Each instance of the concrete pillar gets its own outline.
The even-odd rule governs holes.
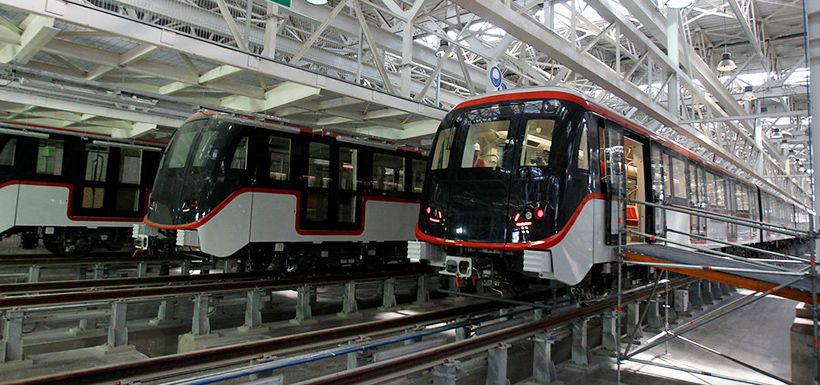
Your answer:
[[[509,382],[507,375],[508,350],[511,345],[504,343],[500,343],[495,347],[488,350],[487,367],[487,375],[485,383],[487,385],[507,385]]]
[[[711,305],[709,304],[714,304],[714,298],[711,291],[711,283],[708,281],[700,281],[702,299],[704,304]]]
[[[176,300],[171,299],[167,299],[161,301],[159,305],[156,318],[150,321],[150,324],[157,325],[165,321],[169,321],[175,319]]]
[[[191,265],[191,261],[188,259],[184,260],[183,260],[180,266],[180,274],[183,275],[190,275]]]
[[[353,315],[358,314],[358,310],[356,296],[356,282],[353,281],[345,283],[342,295],[343,309],[338,315],[344,317],[348,317]]]
[[[107,347],[113,347],[124,346],[128,344],[127,312],[127,303],[123,301],[116,301],[111,304],[110,324],[108,330]]]
[[[573,321],[572,328],[572,362],[577,365],[586,366],[592,363],[591,350],[588,343],[588,324],[589,318],[583,318]]]
[[[723,297],[723,292],[721,288],[719,283],[709,281],[710,287],[710,291],[714,300],[721,300]]]
[[[647,321],[648,327],[655,331],[658,331],[663,328],[664,324],[663,320],[660,313],[660,298],[656,298],[651,300],[647,304],[648,308],[647,313]]]
[[[104,265],[100,264],[95,264],[94,268],[93,269],[93,279],[97,280],[99,279],[103,279],[105,270]]]
[[[692,306],[692,308],[698,310],[703,309],[704,302],[703,301],[701,286],[699,282],[689,285],[688,291],[689,289],[689,300]]]
[[[261,291],[258,289],[247,290],[246,296],[245,319],[243,326],[245,330],[262,326],[261,309]]]
[[[457,377],[459,361],[455,360],[451,360],[447,359],[443,364],[434,367],[432,371],[433,385],[456,385],[456,381]]]
[[[90,329],[95,329],[97,325],[97,321],[94,319],[83,319],[79,321],[78,327],[70,329],[69,333],[76,335]],[[98,263],[94,265],[93,270],[93,275],[92,279],[96,280],[103,279],[104,275],[105,269],[103,265]]]
[[[557,380],[557,373],[554,362],[551,358],[551,350],[552,346],[556,341],[546,334],[538,334],[533,339],[533,379],[538,384],[551,384]]]
[[[611,352],[616,352],[619,339],[617,333],[617,324],[618,320],[617,313],[613,312],[607,312],[601,314],[602,324],[602,344],[603,348]]]
[[[460,327],[455,329],[456,338],[456,342],[457,341],[463,340],[469,337],[469,332],[470,330],[468,326],[464,326],[466,327]],[[466,318],[458,318],[454,321],[457,322],[462,322],[466,320]]]
[[[41,267],[38,265],[31,265],[28,270],[27,279],[28,282],[31,283],[39,282],[40,281],[41,271]]]
[[[222,269],[223,273],[230,273],[233,267],[233,260],[229,258],[226,258],[221,261]]]
[[[310,297],[311,287],[308,285],[304,285],[297,288],[296,316],[293,322],[298,323],[303,322],[312,318],[311,304]]]
[[[7,311],[3,313],[2,324],[2,339],[0,342],[0,362],[6,362],[19,361],[23,359],[23,348],[22,331],[24,316],[23,311]]]
[[[385,280],[383,284],[383,298],[382,305],[379,309],[388,309],[397,306],[397,302],[396,300],[395,293],[397,282],[396,278],[391,277]]]
[[[194,307],[192,321],[192,335],[197,336],[210,334],[209,309],[209,302],[210,296],[206,294],[198,294],[194,299]]]
[[[137,268],[137,277],[144,277],[147,275],[148,267],[148,263],[143,261],[138,263]]]
[[[627,305],[627,310],[625,323],[627,328],[627,339],[633,339],[637,341],[643,337],[642,329],[642,325],[640,325],[640,306],[639,302],[634,302]]]
[[[723,295],[727,297],[731,295],[732,293],[732,289],[733,289],[730,285],[724,284],[720,284],[721,292],[722,290]]]
[[[425,275],[420,275],[417,280],[417,297],[416,302],[420,303],[424,303],[430,301],[430,295],[428,287],[427,276]]]

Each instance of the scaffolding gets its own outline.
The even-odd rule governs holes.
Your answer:
[[[766,280],[770,288],[756,291],[716,307],[688,322],[670,329],[668,291],[663,329],[655,336],[633,349],[633,341],[638,341],[639,326],[633,330],[624,349],[617,343],[617,380],[620,385],[622,363],[628,361],[712,377],[750,383],[757,382],[728,375],[639,359],[637,355],[664,344],[668,352],[668,342],[678,340],[726,359],[740,366],[784,383],[791,384],[789,380],[683,336],[736,310],[743,308],[771,295],[793,290],[796,284],[808,281],[809,285],[801,286],[810,293],[798,298],[810,301],[813,327],[812,350],[814,365],[814,384],[820,383],[820,341],[818,337],[818,316],[816,250],[814,217],[810,222],[808,231],[775,224],[711,212],[703,210],[631,199],[619,191],[619,195],[613,194],[612,201],[618,212],[618,297],[622,296],[622,270],[625,265],[647,266],[664,270],[663,276],[667,278],[670,271],[698,277],[697,272],[705,271],[758,277],[766,275],[778,278]],[[762,242],[764,233],[777,233],[798,239],[811,240],[812,244],[807,255],[792,255],[708,236],[691,234],[668,228],[666,220],[668,210],[676,212],[759,230]],[[671,245],[678,249],[690,250],[701,256],[709,256],[715,263],[697,264],[631,260],[627,256],[630,244],[624,242],[627,234],[657,244]],[[623,226],[627,203],[657,209],[663,222],[662,234],[653,235]],[[701,239],[722,247],[731,247],[767,256],[767,258],[746,258],[718,250],[674,240],[667,233]],[[720,261],[742,262],[744,267],[721,266]],[[641,314],[638,325],[645,319],[649,306]],[[620,318],[622,313],[621,304],[619,299],[616,316]],[[662,281],[659,273],[654,282],[655,287]],[[619,319],[617,334],[621,336]],[[648,299],[654,299],[654,290]],[[615,183],[622,182],[614,179]]]

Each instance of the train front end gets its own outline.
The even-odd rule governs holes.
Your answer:
[[[485,96],[459,105],[445,117],[437,132],[428,165],[417,228],[418,242],[408,247],[411,258],[424,260],[440,268],[441,273],[458,277],[513,283],[522,275],[556,280],[573,285],[581,281],[593,265],[596,243],[603,245],[602,239],[593,230],[604,208],[596,176],[597,152],[588,151],[594,125],[588,128],[591,119],[582,97],[565,91],[541,90],[529,92],[516,92]]]
[[[246,170],[248,151],[248,140],[245,126],[223,119],[213,113],[197,113],[175,132],[161,162],[150,198],[147,214],[143,224],[134,226],[134,236],[137,249],[153,252],[170,253],[176,251],[196,253],[207,248],[209,254],[223,257],[231,255],[248,242],[240,242],[241,235],[229,236],[231,227],[242,227],[237,223],[230,224],[230,220],[208,221],[213,215],[224,211],[221,216],[238,220],[247,215],[249,204],[243,204],[242,199],[233,199],[225,208],[223,201],[246,184],[249,176]],[[207,239],[202,239],[200,232],[209,232]]]

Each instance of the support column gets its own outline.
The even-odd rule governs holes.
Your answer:
[[[434,367],[432,371],[433,385],[456,385],[457,374],[460,361],[447,359],[443,364]]]
[[[89,329],[95,329],[97,325],[96,319],[83,319],[78,322],[78,327],[69,329],[69,333],[73,335],[77,335],[86,331]],[[94,265],[93,270],[93,275],[92,279],[96,280],[103,279],[104,275],[105,269],[103,265],[98,263]]]
[[[127,303],[120,300],[112,303],[111,307],[110,324],[108,330],[107,347],[111,348],[128,345],[127,312]]]
[[[304,285],[297,288],[296,317],[290,322],[295,323],[302,323],[312,318],[311,303],[310,299],[311,289],[310,285]]]
[[[703,303],[709,305],[714,304],[714,298],[711,291],[711,283],[708,281],[700,281],[701,291]]]
[[[601,314],[602,324],[602,344],[603,348],[610,352],[617,352],[617,346],[619,339],[617,332],[617,326],[618,318],[616,314],[610,311]]]
[[[157,325],[163,322],[169,321],[174,319],[175,317],[176,300],[172,299],[167,299],[161,301],[159,305],[156,318],[149,321],[152,325]]]
[[[583,318],[573,321],[572,328],[572,361],[575,365],[584,366],[590,365],[592,361],[591,352],[588,342],[588,324],[589,318]]]
[[[93,279],[97,280],[99,279],[103,279],[105,270],[104,266],[101,264],[95,264],[94,268],[93,269]]]
[[[183,260],[180,266],[180,274],[183,275],[190,275],[191,265],[191,261],[188,259],[184,260]]]
[[[241,329],[246,331],[252,328],[256,328],[261,327],[262,323],[261,314],[261,293],[259,289],[251,289],[246,292],[245,321]]]
[[[147,274],[148,269],[148,265],[147,263],[143,261],[144,262],[139,262],[137,266],[137,277],[145,277]]]
[[[464,326],[466,327],[460,327],[456,329],[455,330],[455,337],[456,341],[464,340],[465,339],[469,337],[469,333],[470,331],[469,326]],[[466,320],[466,318],[458,318],[454,321],[457,322],[462,322]]]
[[[504,343],[500,343],[495,347],[488,350],[487,367],[487,375],[485,383],[487,385],[507,385],[509,382],[507,375],[508,353],[508,349],[511,345]]]
[[[658,297],[647,302],[648,309],[647,312],[647,320],[648,328],[656,332],[662,329],[664,325],[663,319],[661,318],[660,309],[660,301]]]
[[[536,383],[541,384],[551,384],[557,380],[557,373],[554,362],[551,358],[551,352],[552,346],[556,341],[547,334],[539,334],[533,337],[533,377]]]
[[[720,284],[720,288],[724,296],[728,297],[729,296],[732,294],[732,288],[730,285],[724,284]]]
[[[206,294],[197,294],[194,299],[194,307],[192,321],[192,327],[191,334],[194,336],[198,336],[210,334],[209,309],[209,304],[210,296]]]
[[[356,296],[356,282],[352,281],[345,283],[342,295],[343,308],[341,313],[337,313],[338,316],[343,317],[350,317],[355,315],[359,315],[358,310]]]
[[[397,306],[396,298],[395,293],[397,282],[396,278],[391,277],[385,280],[383,284],[383,300],[382,305],[379,309],[388,309]]]
[[[22,331],[24,316],[23,311],[6,311],[3,315],[2,340],[0,340],[0,362],[5,363],[15,361],[21,361],[23,358],[23,346]]]
[[[642,325],[640,325],[640,306],[639,302],[634,302],[627,305],[626,323],[627,329],[627,339],[634,339],[636,341],[640,340],[643,336],[642,329]]]
[[[723,292],[721,288],[719,283],[713,282],[709,282],[710,286],[710,291],[714,300],[721,300],[723,297]]]
[[[428,287],[427,276],[425,275],[420,275],[417,280],[417,297],[416,302],[421,303],[427,303],[430,299],[430,295]]]
[[[689,285],[688,291],[689,289],[689,299],[693,309],[698,310],[703,309],[704,302],[703,301],[701,286],[699,282]]]
[[[27,277],[27,281],[30,283],[35,283],[40,281],[41,271],[41,267],[38,265],[31,265],[28,270]]]
[[[691,312],[690,291],[686,289],[676,289],[674,293],[673,301],[674,305],[673,309],[676,314],[676,319],[678,314],[683,315],[689,315]]]

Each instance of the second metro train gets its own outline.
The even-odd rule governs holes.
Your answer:
[[[570,90],[562,88],[525,88],[477,97],[455,107],[443,120],[435,137],[429,159],[416,232],[419,241],[409,244],[409,257],[440,267],[442,273],[464,278],[472,277],[498,282],[515,282],[521,275],[554,280],[573,286],[582,282],[594,268],[612,271],[610,263],[617,260],[614,252],[619,226],[610,205],[614,193],[636,200],[693,207],[742,218],[749,218],[797,229],[808,229],[808,210],[769,193],[730,174]],[[719,249],[725,245],[705,242],[698,235],[718,240],[748,244],[785,239],[782,235],[667,210],[665,219],[662,211],[631,204],[626,206],[626,228],[663,237],[682,244]],[[644,242],[644,238],[627,235],[627,242]]]
[[[256,269],[267,268],[286,271],[306,271],[350,265],[374,266],[381,262],[406,260],[406,242],[415,238],[414,230],[426,164],[424,153],[419,149],[344,136],[275,121],[206,111],[197,113],[175,132],[161,161],[144,222],[133,229],[138,248],[150,252],[179,252],[249,261]]]

